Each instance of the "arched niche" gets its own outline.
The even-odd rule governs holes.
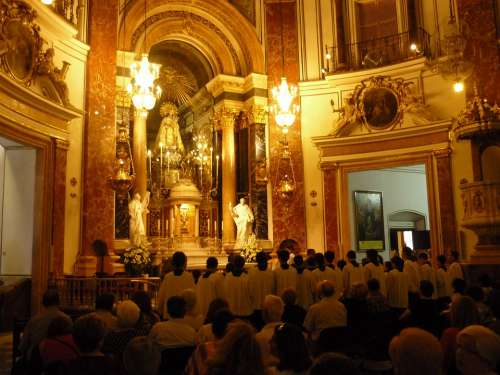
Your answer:
[[[166,2],[162,0],[148,0],[146,17],[144,13],[144,2],[139,0],[131,0],[125,8],[125,19],[121,14],[119,29],[119,40],[124,42],[127,49],[138,52],[149,51],[152,46],[161,42],[170,41],[182,41],[191,45],[203,54],[206,60],[210,62],[214,75],[221,74],[235,75],[244,77],[251,73],[265,73],[265,64],[263,47],[258,38],[254,27],[229,2],[221,0],[210,1],[202,0],[174,0]],[[147,24],[147,37],[144,42],[144,33]]]
[[[500,169],[498,165],[500,161],[500,145],[491,145],[484,149],[481,155],[481,164],[483,179],[485,181],[496,182],[500,182]]]
[[[388,215],[388,219],[390,228],[399,228],[404,227],[409,230],[408,226],[411,222],[411,229],[420,230],[426,230],[426,214],[411,210],[400,210],[391,213]]]

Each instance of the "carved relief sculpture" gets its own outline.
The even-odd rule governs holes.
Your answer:
[[[68,62],[64,61],[62,66],[60,69],[55,66],[53,60],[55,53],[53,48],[48,48],[45,52],[41,53],[38,66],[37,73],[40,76],[47,76],[52,83],[62,104],[66,106],[70,106],[69,99],[68,87],[65,81],[66,75],[70,65]],[[41,87],[45,96],[49,97],[53,97],[46,87]]]

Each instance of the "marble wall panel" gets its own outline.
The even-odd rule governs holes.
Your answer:
[[[266,19],[266,49],[268,80],[270,89],[277,84],[282,76],[286,76],[289,83],[297,83],[299,79],[299,62],[298,53],[299,47],[297,17],[297,5],[295,1],[273,2],[266,3],[265,13]],[[297,241],[301,249],[306,249],[306,232],[303,169],[304,168],[302,150],[300,122],[298,118],[287,136],[287,140],[291,151],[296,183],[296,189],[293,198],[285,201],[274,194],[272,200],[273,224],[273,242],[276,249],[280,242],[287,238],[292,238]],[[270,116],[269,121],[270,163],[270,178],[274,179],[277,171],[280,155],[280,142],[283,138],[281,131]],[[282,64],[282,51],[284,55],[284,64]],[[271,92],[268,97],[272,97]]]
[[[325,224],[326,250],[331,250],[336,252],[336,258],[339,259],[340,257],[338,243],[339,238],[338,227],[338,218],[337,216],[338,208],[337,176],[337,168],[327,168],[323,170],[324,206],[325,218]]]
[[[476,82],[480,95],[486,97],[491,103],[500,102],[500,58],[497,40],[496,22],[500,22],[495,19],[494,1],[476,0],[458,0],[458,18],[460,21],[463,33],[467,41],[465,55],[468,59],[474,63],[474,71],[467,83],[467,97],[473,96],[474,84]]]
[[[84,200],[82,253],[91,255],[90,245],[94,240],[99,239],[106,241],[108,247],[112,248],[114,237],[114,192],[109,186],[107,181],[113,172],[113,163],[115,156],[115,83],[116,68],[117,24],[118,0],[89,0],[89,41],[90,49],[88,59],[87,84],[87,114],[84,139]]]
[[[457,243],[456,220],[452,190],[453,179],[452,181],[450,155],[448,151],[437,154],[436,161],[437,174],[439,193],[439,205],[441,224],[441,230],[443,245],[442,253],[449,254],[451,250],[456,250]]]
[[[54,182],[53,188],[54,190],[53,219],[53,232],[52,236],[53,254],[53,265],[52,271],[55,276],[59,276],[63,275],[64,263],[64,246],[65,224],[65,209],[66,183],[67,151],[67,142],[61,142],[56,140],[54,141],[55,157]]]

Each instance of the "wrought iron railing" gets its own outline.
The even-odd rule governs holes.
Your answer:
[[[423,28],[419,28],[411,32],[409,31],[384,37],[372,39],[350,44],[343,44],[331,47],[326,46],[324,73],[327,74],[344,71],[350,71],[374,68],[389,65],[424,56],[429,57],[431,52],[430,45],[430,36]]]
[[[60,278],[55,280],[55,286],[59,292],[62,307],[94,308],[95,304],[95,297],[103,293],[109,293],[114,294],[117,300],[123,300],[131,298],[136,291],[146,291],[151,298],[153,306],[157,306],[157,300],[160,283],[160,277],[140,277],[136,278],[128,277],[101,278],[89,277],[85,278],[75,277]]]

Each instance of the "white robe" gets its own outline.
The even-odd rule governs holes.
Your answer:
[[[436,277],[436,293],[438,298],[450,297],[451,293],[451,285],[448,278],[446,270],[442,268],[438,268],[435,273]]]
[[[209,306],[212,301],[217,298],[225,298],[225,286],[224,275],[219,272],[212,273],[206,278],[201,275],[196,286],[197,302],[199,312],[204,316],[206,316]]]
[[[195,289],[194,279],[191,273],[185,271],[179,276],[175,276],[174,272],[171,272],[166,275],[165,276],[159,290],[158,299],[158,305],[157,309],[162,315],[165,319],[167,316],[167,308],[166,303],[170,297],[180,295],[184,290],[189,289]]]
[[[275,276],[276,288],[276,293],[279,297],[285,289],[290,288],[296,289],[297,283],[297,273],[295,269],[291,267],[285,269],[278,267],[273,271]]]
[[[347,292],[351,289],[354,284],[361,284],[365,282],[364,279],[363,267],[359,265],[356,268],[353,264],[349,263],[344,267],[343,272],[344,288]]]
[[[274,275],[272,271],[268,269],[261,271],[256,267],[250,269],[248,274],[249,282],[249,286],[252,303],[253,310],[261,310],[264,299],[267,295],[275,294],[275,279]]]
[[[387,298],[390,306],[396,308],[408,308],[408,275],[396,269],[394,269],[389,272],[386,275]]]
[[[297,288],[296,286],[297,299],[296,303],[302,307],[307,310],[314,302],[314,296],[316,284],[316,279],[313,274],[310,270],[305,269],[300,275],[297,271]]]
[[[226,297],[230,310],[234,315],[242,317],[251,315],[253,311],[253,308],[251,300],[248,275],[244,273],[237,277],[230,273],[225,276],[225,283]]]
[[[453,263],[449,265],[447,272],[450,285],[452,284],[453,280],[457,278],[464,279],[464,276],[463,271],[461,265],[457,262],[453,262]]]
[[[417,264],[414,262],[410,260],[406,260],[404,263],[404,267],[403,272],[407,274],[408,276],[409,288],[409,292],[416,293],[418,293],[420,289],[420,278]]]
[[[380,287],[380,292],[384,295],[386,295],[386,285],[385,280],[384,269],[382,265],[374,266],[376,265],[370,262],[363,267],[365,282],[368,282],[371,278],[376,279],[379,281]]]
[[[425,263],[425,264],[419,266],[419,273],[420,281],[426,280],[427,281],[431,282],[434,287],[433,299],[434,298],[436,298],[437,294],[436,279],[435,274],[433,269],[429,264]]]

